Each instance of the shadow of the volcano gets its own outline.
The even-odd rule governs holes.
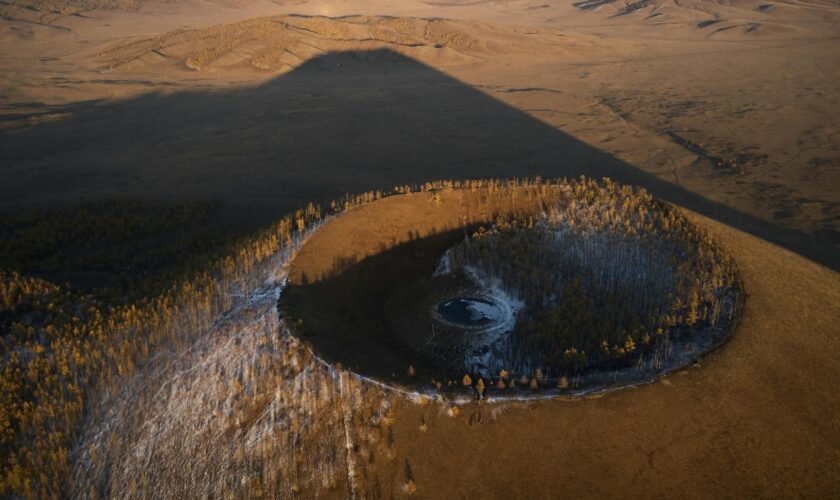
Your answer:
[[[35,204],[68,202],[91,198],[136,197],[162,199],[216,199],[243,208],[241,225],[258,226],[309,201],[323,201],[348,193],[448,178],[607,176],[622,183],[645,187],[656,196],[778,244],[832,268],[840,270],[840,259],[830,241],[775,224],[716,202],[636,168],[424,64],[390,50],[324,54],[262,85],[219,91],[189,91],[145,95],[117,103],[75,106],[68,119],[1,133],[0,144],[4,167],[0,176],[0,208],[8,209]]]

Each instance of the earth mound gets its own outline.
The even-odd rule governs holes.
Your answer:
[[[678,210],[642,192],[607,181],[468,182],[448,184],[442,189],[388,197],[343,213],[318,229],[290,264],[289,279],[278,304],[285,325],[320,357],[387,383],[441,389],[470,385],[479,393],[527,388],[578,394],[641,383],[691,363],[729,338],[740,316],[743,294],[735,264],[725,251]]]

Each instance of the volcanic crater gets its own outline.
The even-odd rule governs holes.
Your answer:
[[[278,302],[283,324],[321,358],[387,384],[419,390],[459,393],[467,386],[477,397],[522,397],[523,392],[576,396],[649,382],[669,372],[695,363],[701,356],[723,344],[735,331],[745,299],[736,264],[719,244],[676,208],[639,191],[608,179],[438,182],[442,187],[384,197],[341,213],[317,229],[290,262],[287,283]]]

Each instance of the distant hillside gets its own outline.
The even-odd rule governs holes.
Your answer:
[[[53,14],[68,15],[97,9],[118,10],[136,10],[150,0],[4,0],[0,5],[4,17],[18,17],[12,15],[21,11],[27,11],[45,14]]]

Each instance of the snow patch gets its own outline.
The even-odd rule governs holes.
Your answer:
[[[465,274],[476,284],[482,288],[485,295],[496,304],[500,319],[487,328],[480,330],[467,337],[467,348],[465,352],[465,366],[473,372],[481,374],[486,377],[490,376],[502,368],[505,363],[505,355],[510,334],[513,330],[518,312],[525,306],[524,301],[505,290],[499,280],[491,279],[485,276],[477,269],[471,266],[464,266]]]

